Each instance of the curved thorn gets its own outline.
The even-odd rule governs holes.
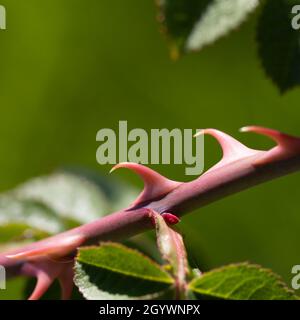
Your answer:
[[[29,300],[36,300],[41,298],[42,296],[48,289],[54,281],[56,279],[58,279],[60,283],[62,295],[61,294],[62,299],[66,300],[70,298],[72,293],[73,285],[73,276],[74,272],[73,270],[74,260],[67,263],[56,262],[44,258],[30,262],[27,262],[23,265],[22,270],[22,274],[33,277],[37,277],[37,282],[35,288],[33,292],[29,298]]]
[[[239,130],[242,132],[253,132],[264,135],[269,137],[273,140],[279,145],[284,146],[291,146],[300,148],[300,139],[297,137],[292,136],[281,132],[276,130],[258,126],[245,126],[247,127],[243,127]]]
[[[300,155],[300,138],[289,135],[276,130],[258,126],[248,126],[240,129],[241,132],[253,132],[264,135],[269,137],[277,143],[277,146],[268,151],[266,151],[264,156],[256,160],[255,165],[259,165],[282,160],[296,155]]]
[[[251,156],[260,152],[260,151],[249,148],[235,139],[229,135],[223,132],[216,129],[210,129],[204,129],[198,132],[194,137],[196,137],[202,134],[207,134],[212,136],[218,141],[221,146],[223,152],[223,156],[221,160],[213,167],[214,169],[221,166],[244,157]]]
[[[37,277],[37,282],[34,290],[30,297],[29,296],[28,300],[37,300],[41,298],[51,285],[55,279],[55,277],[51,276],[48,274],[44,272],[39,272],[38,276]]]
[[[120,163],[113,167],[110,172],[112,172],[119,168],[126,168],[131,170],[138,174],[142,178],[144,182],[144,189],[142,192],[134,202],[133,205],[136,205],[144,202],[158,197],[168,193],[177,187],[182,183],[174,181],[168,179],[149,168],[140,164],[127,162],[123,162],[125,163]]]
[[[74,285],[73,278],[74,273],[73,268],[73,264],[68,265],[70,266],[65,267],[65,268],[62,272],[58,278],[61,288],[62,293],[61,295],[61,299],[64,300],[69,300],[71,297]]]
[[[71,252],[81,245],[85,241],[85,237],[81,235],[74,235],[55,240],[53,239],[50,243],[45,242],[44,245],[40,244],[40,247],[33,249],[29,249],[22,252],[11,255],[5,256],[10,259],[19,260],[30,260],[38,258],[45,256],[59,257],[64,256]]]

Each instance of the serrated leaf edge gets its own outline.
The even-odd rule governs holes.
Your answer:
[[[167,271],[163,269],[163,267],[148,257],[137,250],[127,247],[123,245],[112,242],[104,242],[97,246],[92,246],[80,247],[76,256],[75,260],[81,263],[92,266],[97,267],[104,269],[121,274],[137,278],[143,279],[156,282],[160,282],[168,284],[173,284],[174,280],[171,276]],[[109,268],[105,266],[88,263],[84,262],[85,261],[80,260],[80,251],[84,250],[95,249],[99,248],[102,246],[113,246],[124,249],[133,253],[137,254],[147,260],[153,265],[159,269],[160,271],[166,275],[166,279],[160,278],[156,278],[148,276],[143,277],[139,277],[135,274],[133,274],[129,272],[123,272],[121,273],[119,269]]]
[[[300,299],[295,293],[292,289],[290,289],[278,274],[274,273],[271,269],[265,268],[257,264],[250,264],[247,262],[243,262],[241,263],[235,263],[220,267],[204,273],[198,277],[193,279],[188,285],[190,290],[200,294],[206,295],[212,297],[230,300],[230,299],[231,298],[221,294],[213,294],[209,291],[205,290],[197,291],[197,288],[193,287],[194,283],[196,282],[204,276],[215,272],[220,272],[224,270],[225,269],[236,267],[246,267],[250,269],[255,269],[259,271],[260,272],[264,272],[268,274],[274,278],[276,281],[277,279],[277,284],[287,293],[291,294],[296,300]]]

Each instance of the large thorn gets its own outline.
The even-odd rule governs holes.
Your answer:
[[[136,173],[143,179],[144,183],[144,189],[132,205],[137,205],[153,199],[157,198],[166,194],[177,187],[182,183],[173,181],[166,178],[151,169],[140,164],[134,163],[125,162],[115,165],[110,172],[112,172],[119,168],[127,168],[134,171]]]
[[[264,135],[269,137],[277,143],[277,146],[276,146],[270,150],[265,152],[263,156],[258,158],[255,162],[255,165],[261,165],[273,162],[279,161],[299,155],[300,157],[300,138],[279,132],[279,131],[267,128],[256,126],[248,126],[240,129],[241,132],[253,132]]]
[[[221,131],[214,129],[204,129],[195,134],[195,138],[196,137],[202,134],[207,134],[212,136],[218,141],[222,148],[223,156],[221,160],[214,166],[207,171],[221,167],[227,164],[246,157],[254,155],[262,151],[260,151],[249,148],[227,134]]]

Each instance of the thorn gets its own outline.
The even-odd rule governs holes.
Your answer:
[[[25,275],[37,278],[37,282],[35,288],[33,292],[29,298],[29,300],[35,300],[40,299],[43,295],[53,283],[55,279],[59,280],[61,287],[62,299],[66,300],[70,298],[72,293],[73,285],[73,273],[74,259],[68,263],[62,263],[59,261],[54,261],[47,259],[40,259],[35,261],[25,262],[22,268],[22,274]]]
[[[207,134],[212,136],[218,141],[221,146],[223,152],[223,156],[221,160],[213,167],[215,169],[222,166],[239,159],[254,155],[260,152],[260,151],[249,148],[224,132],[214,129],[204,129],[200,131],[194,136],[198,136],[202,134]]]
[[[117,165],[115,165],[109,172],[109,174],[113,173],[117,168]]]
[[[161,175],[153,170],[147,167],[140,164],[128,162],[123,162],[125,163],[120,163],[115,166],[111,169],[111,172],[119,168],[126,168],[131,170],[138,174],[142,178],[144,182],[144,189],[132,205],[135,205],[151,200],[168,193],[177,187],[182,183],[173,181],[166,178]]]
[[[239,130],[242,132],[253,132],[264,135],[269,137],[273,140],[279,145],[288,147],[289,146],[296,146],[300,149],[300,138],[283,133],[279,131],[263,127],[257,126],[245,126],[247,127],[243,127]]]
[[[61,266],[52,263],[47,261],[35,261],[33,262],[27,262],[23,265],[22,270],[24,275],[32,276],[37,278],[37,282],[33,292],[27,300],[37,300],[41,298],[51,285],[54,281],[60,271]]]
[[[74,273],[73,267],[73,263],[70,264],[70,265],[63,270],[59,277],[58,277],[62,292],[61,297],[62,300],[69,300],[71,297],[74,285],[73,279]]]
[[[37,277],[37,283],[35,288],[32,294],[31,295],[28,299],[29,300],[37,300],[41,298],[51,285],[55,279],[55,278],[50,276],[46,273],[42,272],[40,272]]]
[[[239,132],[244,133],[245,132],[249,132],[250,130],[249,131],[250,126],[243,126],[245,127],[241,127],[239,130]]]
[[[277,143],[277,146],[268,151],[264,151],[264,155],[255,161],[255,165],[260,165],[282,160],[298,155],[300,155],[300,138],[283,133],[279,131],[263,127],[257,126],[247,126],[240,129],[241,132],[254,132],[269,137]]]
[[[26,250],[22,252],[11,255],[5,256],[10,259],[19,260],[31,260],[45,256],[58,257],[64,256],[71,252],[81,245],[85,241],[85,237],[81,235],[73,235],[69,236],[66,236],[59,239],[52,238],[47,242],[40,242],[38,245],[41,247]]]
[[[205,134],[205,131],[206,130],[202,129],[195,134],[192,136],[195,138],[204,134]]]

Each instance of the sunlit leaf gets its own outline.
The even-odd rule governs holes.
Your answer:
[[[137,251],[118,244],[110,243],[106,243],[98,247],[81,248],[77,257],[75,267],[75,283],[85,298],[91,300],[116,299],[129,299],[146,298],[151,299],[161,297],[172,289],[173,279],[163,268],[142,254]]]
[[[25,183],[16,189],[15,192],[20,198],[34,200],[44,203],[55,212],[63,217],[75,220],[81,223],[86,223],[96,219],[106,214],[108,210],[108,204],[102,191],[97,186],[86,179],[73,174],[61,172],[46,176],[35,178]]]
[[[198,298],[242,300],[295,300],[297,297],[294,292],[287,287],[279,277],[269,270],[264,269],[260,266],[245,264],[229,265],[203,274],[198,278],[192,281],[190,285],[190,290],[193,291]]]
[[[249,13],[255,10],[259,3],[259,0],[158,0],[160,11],[159,20],[162,22],[163,28],[169,38],[171,45],[171,55],[175,58],[182,52],[200,50],[205,46],[211,44],[237,27],[246,19]]]
[[[46,232],[50,234],[60,232],[65,230],[64,224],[63,220],[59,218],[55,212],[43,203],[33,200],[21,199],[10,194],[0,196],[0,225],[17,224],[22,224],[32,228]]]

